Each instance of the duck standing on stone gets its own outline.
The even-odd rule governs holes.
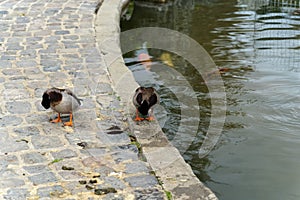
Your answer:
[[[136,109],[136,114],[135,121],[141,121],[145,119],[150,121],[154,120],[153,111],[153,106],[159,103],[159,97],[157,93],[153,87],[141,87],[137,88],[133,97],[133,104],[135,105]],[[139,113],[143,115],[143,116],[147,116],[147,118],[141,118],[139,115]]]
[[[65,122],[63,126],[72,126],[73,124],[72,119],[73,115],[72,113],[78,109],[82,104],[81,103],[82,99],[77,98],[77,97],[71,90],[67,89],[61,89],[53,87],[54,88],[48,89],[44,92],[44,93],[42,97],[42,103],[41,101],[42,106],[46,109],[50,108],[55,111],[58,112],[58,117],[50,122],[55,123],[62,122],[60,114],[70,114],[70,118],[69,122]]]

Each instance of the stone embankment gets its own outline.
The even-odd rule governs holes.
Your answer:
[[[161,143],[144,143],[149,133],[154,133],[149,127],[145,129],[132,123],[125,111],[124,102],[132,88],[122,92],[118,92],[115,82],[117,76],[126,68],[121,60],[112,64],[107,63],[111,51],[108,47],[118,47],[115,42],[105,43],[113,36],[118,37],[119,31],[119,19],[122,2],[114,0],[104,1],[96,15],[94,11],[100,3],[96,0],[1,0],[0,5],[0,94],[0,199],[29,200],[40,199],[167,199],[165,190],[169,190],[176,199],[198,199],[188,196],[202,189],[201,198],[209,192],[194,176],[189,166],[185,164],[178,151],[171,146],[160,131],[156,129],[163,139]],[[74,114],[74,127],[62,127],[62,124],[51,124],[48,119],[55,117],[56,113],[45,109],[40,105],[42,93],[49,87],[70,88],[84,101],[82,108]],[[161,161],[153,154],[163,148],[168,148],[170,154],[175,155],[178,161],[171,167],[174,173],[170,175],[153,163]],[[138,141],[144,145],[143,150],[148,161],[140,160],[140,150],[135,138],[132,133],[136,134]],[[190,180],[195,180],[194,184],[189,184]],[[132,87],[138,86],[133,82]]]

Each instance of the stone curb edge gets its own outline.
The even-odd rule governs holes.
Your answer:
[[[156,122],[136,124],[132,119],[130,113],[134,113],[134,108],[131,102],[132,95],[135,90],[139,86],[135,80],[130,70],[125,65],[122,56],[119,39],[120,35],[120,15],[125,5],[128,4],[128,0],[103,0],[96,17],[95,23],[96,37],[97,43],[102,54],[112,82],[112,86],[120,97],[123,104],[128,109],[127,112],[128,122],[132,133],[136,136],[137,140],[141,145],[144,156],[161,183],[165,191],[169,191],[172,195],[172,199],[189,199],[194,200],[198,199],[203,200],[217,200],[217,196],[196,177],[191,168],[184,160],[177,149],[173,146],[170,143],[162,131],[158,123]]]

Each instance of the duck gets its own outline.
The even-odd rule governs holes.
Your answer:
[[[136,108],[136,114],[135,121],[141,121],[145,119],[149,121],[153,121],[154,120],[153,109],[154,106],[159,103],[159,96],[155,89],[152,87],[140,87],[136,89],[133,98],[133,103]],[[139,113],[144,116],[148,116],[145,118],[143,118],[139,116]]]
[[[41,105],[46,109],[52,108],[51,109],[58,113],[58,117],[55,119],[49,122],[56,123],[62,122],[61,118],[61,114],[70,114],[70,119],[69,121],[64,123],[64,126],[73,126],[73,112],[75,112],[82,104],[82,99],[79,99],[71,90],[67,89],[61,89],[55,87],[48,89],[43,93]]]

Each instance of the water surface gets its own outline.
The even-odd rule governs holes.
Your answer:
[[[193,110],[189,105],[179,104],[176,94],[192,95],[181,87],[186,79],[197,93],[201,118],[195,139],[187,151],[182,152],[185,159],[192,166],[195,173],[202,181],[216,193],[219,199],[230,200],[250,199],[248,200],[300,199],[300,134],[299,130],[300,106],[300,17],[293,12],[295,8],[282,5],[275,7],[270,5],[251,7],[233,0],[195,1],[191,0],[179,1],[175,3],[158,7],[141,4],[136,5],[132,18],[128,21],[122,21],[122,30],[146,26],[158,26],[173,29],[188,35],[200,43],[212,57],[217,66],[228,69],[222,76],[225,85],[227,97],[227,115],[223,133],[215,149],[205,158],[199,159],[197,153],[209,125],[210,107],[210,101],[207,89],[201,77],[192,66],[176,55],[170,53],[174,65],[173,69],[185,76],[184,81],[180,76],[162,75],[163,67],[155,67],[149,71],[145,70],[142,64],[136,63],[138,52],[129,53],[124,57],[139,83],[149,85],[154,84],[161,94],[162,102],[157,118],[162,122],[163,129],[171,141],[178,128],[178,124],[181,117],[180,107],[189,110]],[[165,65],[161,60],[162,50],[148,49],[148,53],[152,56],[153,64],[158,66]],[[190,126],[184,127],[182,140],[189,140],[194,134],[189,135]],[[173,145],[180,147],[180,142]]]

